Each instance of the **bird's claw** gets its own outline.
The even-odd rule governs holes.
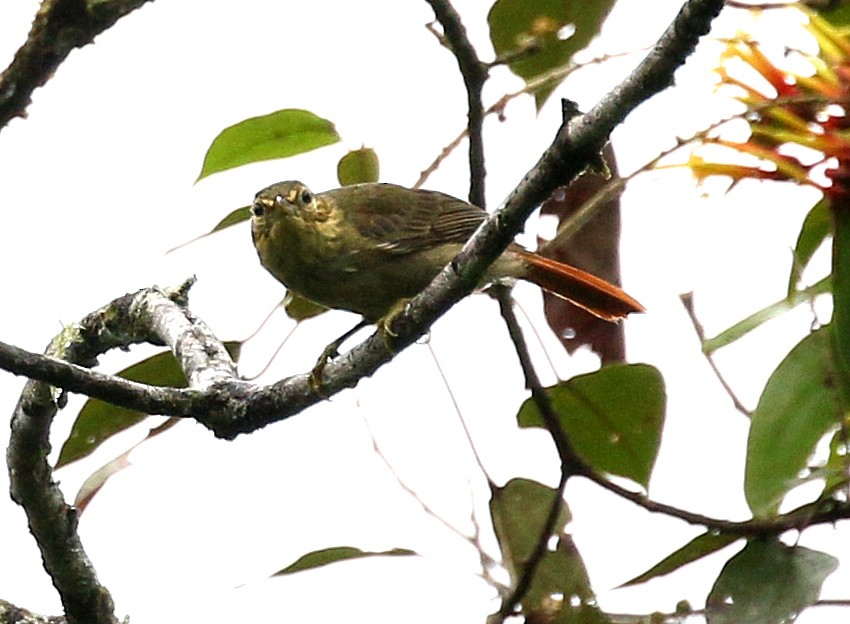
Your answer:
[[[328,363],[339,355],[338,349],[339,345],[339,341],[334,341],[325,347],[315,364],[309,375],[308,382],[311,390],[315,393],[320,395],[324,394],[323,372]]]
[[[407,297],[397,301],[390,309],[387,314],[378,321],[376,325],[379,333],[381,334],[388,346],[392,349],[392,340],[398,337],[398,333],[392,329],[392,325],[395,320],[407,307],[410,301]]]

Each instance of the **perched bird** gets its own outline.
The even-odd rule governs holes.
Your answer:
[[[488,215],[479,207],[440,192],[410,189],[392,184],[370,183],[348,186],[316,194],[299,181],[283,181],[257,192],[251,209],[253,241],[263,266],[292,292],[325,307],[356,312],[369,322],[377,322],[396,310],[397,306],[424,289],[447,263],[451,261]],[[614,321],[645,308],[617,286],[572,266],[543,257],[512,243],[485,273],[482,285],[504,278],[526,279],[603,319]]]

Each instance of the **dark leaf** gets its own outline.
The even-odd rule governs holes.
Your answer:
[[[364,551],[358,548],[345,546],[324,549],[305,554],[292,564],[274,573],[272,577],[281,576],[303,571],[342,561],[374,557],[419,556],[416,552],[408,549],[398,548],[380,552]]]
[[[75,497],[74,505],[78,514],[82,514],[90,502],[110,478],[125,468],[130,466],[129,457],[130,453],[142,443],[166,431],[183,420],[179,418],[170,418],[162,424],[150,430],[147,436],[129,449],[94,472],[86,479]]]
[[[623,584],[619,587],[626,587],[646,582],[654,578],[666,575],[684,566],[719,550],[741,538],[739,536],[707,532],[698,536],[666,557],[646,571]]]
[[[576,235],[563,242],[554,241],[548,245],[540,238],[541,254],[584,270],[615,284],[620,284],[619,244],[620,234],[620,199],[622,188],[611,194]],[[544,292],[544,309],[547,322],[570,354],[585,344],[599,355],[603,364],[625,360],[624,325],[603,320],[559,297]],[[603,174],[587,172],[567,187],[558,189],[542,206],[541,215],[551,215],[557,219],[559,228],[565,223],[589,200],[608,185],[609,181]],[[613,175],[617,175],[613,151],[607,146],[604,155]]]
[[[791,624],[806,607],[813,604],[818,598],[822,583],[838,567],[838,560],[827,554],[801,547],[790,547],[778,541],[756,540],[747,544],[745,548],[726,563],[707,598],[707,624]]]
[[[292,156],[338,142],[339,138],[333,123],[306,110],[294,109],[285,109],[266,115],[247,119],[225,129],[214,139],[205,156],[202,169],[196,181],[200,180],[209,175],[250,163]]]
[[[819,14],[835,27],[844,27],[850,25],[850,3],[845,0],[810,0],[805,3],[814,8],[819,10]],[[826,7],[821,10],[822,7]]]
[[[64,442],[56,464],[56,469],[88,456],[93,452],[107,439],[129,428],[147,418],[147,414],[117,406],[95,399],[89,399],[78,414],[68,439]],[[121,377],[144,384],[167,387],[186,387],[185,377],[170,352],[163,352],[141,361],[117,373]],[[225,342],[226,347],[234,360],[238,359],[241,342]]]
[[[559,499],[559,492],[534,481],[518,478],[513,479],[501,488],[493,487],[490,508],[493,523],[502,553],[504,564],[510,574],[513,588],[525,572],[528,562],[541,540],[548,545],[552,536],[556,537],[556,545],[547,547],[522,602],[522,612],[528,621],[574,622],[583,624],[606,622],[605,617],[594,604],[595,600],[585,566],[570,536],[563,533],[570,516],[566,503]],[[559,504],[558,518],[552,535],[543,532],[554,504]]]

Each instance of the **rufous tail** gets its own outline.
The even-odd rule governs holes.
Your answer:
[[[515,252],[522,258],[526,269],[524,278],[536,284],[548,292],[565,299],[594,315],[608,321],[616,321],[632,313],[644,312],[645,308],[637,301],[618,287],[591,274],[566,264],[524,250]]]

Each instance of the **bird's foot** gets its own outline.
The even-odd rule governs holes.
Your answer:
[[[392,329],[392,325],[395,320],[407,307],[411,299],[407,298],[397,300],[387,313],[380,319],[376,322],[378,332],[384,339],[388,347],[395,353],[393,345],[394,340],[399,334]]]
[[[323,374],[325,368],[329,362],[339,356],[339,347],[349,338],[367,324],[364,320],[356,325],[356,326],[339,337],[325,347],[315,364],[309,375],[308,382],[311,390],[315,393],[324,396],[328,396],[324,388]]]

